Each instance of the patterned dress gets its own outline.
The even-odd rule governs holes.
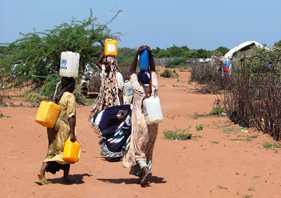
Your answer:
[[[158,124],[147,125],[145,119],[143,112],[142,106],[142,102],[145,96],[144,88],[139,84],[138,79],[136,74],[132,74],[130,78],[131,83],[134,91],[133,101],[132,118],[132,129],[130,141],[128,150],[123,159],[123,166],[130,168],[136,166],[137,164],[141,167],[147,166],[151,169],[153,151],[158,130]],[[158,88],[158,83],[156,73],[152,71],[152,94],[155,94]]]
[[[100,67],[102,67],[101,78],[101,85],[98,97],[97,98],[96,102],[92,109],[91,116],[93,116],[108,107],[111,107],[116,105],[120,105],[120,101],[118,95],[118,87],[116,75],[117,71],[117,63],[115,58],[111,57],[106,57],[103,62],[105,63]]]

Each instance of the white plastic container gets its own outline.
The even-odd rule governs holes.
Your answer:
[[[67,52],[62,52],[61,55],[60,70],[59,72],[60,76],[65,77],[78,77],[79,68],[79,64],[80,54],[78,53],[73,52],[69,51],[65,51]]]
[[[124,104],[130,104],[132,103],[132,99],[134,94],[134,91],[132,86],[130,82],[131,81],[126,80],[128,81],[125,81],[123,91],[123,100]]]
[[[123,75],[119,72],[117,70],[116,74],[116,78],[118,87],[118,89],[123,90],[124,86],[124,80]]]
[[[151,96],[151,97],[144,99],[143,104],[143,108],[146,121],[147,124],[159,123],[160,122],[163,120],[163,116],[160,103],[160,98],[157,96]]]

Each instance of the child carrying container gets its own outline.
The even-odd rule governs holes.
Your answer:
[[[80,144],[76,140],[75,132],[76,120],[76,102],[75,97],[73,93],[75,89],[75,80],[74,78],[78,76],[79,66],[79,60],[80,56],[78,53],[68,52],[62,52],[61,57],[60,71],[61,81],[57,85],[53,100],[55,104],[52,105],[58,107],[54,109],[59,109],[58,117],[54,123],[54,126],[46,125],[47,129],[48,139],[48,151],[46,156],[42,164],[41,169],[38,175],[38,179],[37,184],[42,185],[49,183],[46,177],[46,171],[54,174],[58,171],[63,170],[64,174],[63,178],[65,182],[69,182],[69,178],[70,164],[76,162],[78,159],[78,155],[80,151]],[[37,119],[39,116],[36,117],[37,122],[45,124],[41,119]],[[72,155],[72,151],[76,152],[76,156]],[[48,112],[50,113],[49,117],[55,114]],[[43,112],[39,109],[38,113]]]
[[[64,179],[67,183],[70,169],[70,163],[66,162],[63,157],[64,145],[68,138],[73,142],[77,141],[76,140],[75,132],[76,118],[76,106],[75,97],[73,93],[75,86],[75,79],[70,77],[63,77],[54,100],[60,107],[60,113],[58,118],[53,128],[47,128],[48,138],[48,151],[46,156],[44,160],[39,174],[38,175],[39,180],[36,183],[40,185],[48,184],[48,180],[46,178],[45,173],[48,172],[55,174],[57,171],[62,170],[64,171]]]

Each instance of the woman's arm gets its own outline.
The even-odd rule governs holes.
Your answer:
[[[70,139],[72,142],[76,141],[75,131],[76,121],[76,102],[74,94],[70,94],[69,96],[68,94],[67,106],[67,110],[68,120],[70,131]]]
[[[138,81],[138,78],[136,74],[134,72],[130,77],[130,82],[135,93],[136,92],[144,92],[144,89],[143,88]]]
[[[151,79],[152,85],[152,93],[157,96],[158,94],[158,81],[156,72],[151,72],[151,77],[152,75]]]
[[[68,120],[70,128],[70,140],[73,142],[77,141],[76,140],[75,131],[76,121],[76,117],[75,115],[71,117],[70,116]]]

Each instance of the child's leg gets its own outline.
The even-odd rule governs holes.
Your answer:
[[[47,164],[46,162],[43,162],[39,173],[38,176],[39,180],[45,179],[45,176]]]
[[[64,172],[64,177],[63,175],[64,179],[67,179],[69,175],[70,167],[70,165],[69,164],[65,165],[65,166],[63,170]]]
[[[38,181],[35,181],[35,183],[37,183],[39,185],[43,185],[48,184],[48,180],[46,179],[45,175],[47,164],[46,162],[43,162],[39,173],[38,176]]]

